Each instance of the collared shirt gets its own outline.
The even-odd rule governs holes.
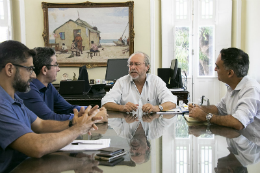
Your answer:
[[[75,114],[70,114],[72,113],[74,108],[76,108],[80,111],[80,106],[71,105],[62,97],[51,83],[50,82],[46,88],[38,79],[34,79],[30,84],[31,90],[27,93],[25,93],[17,92],[20,98],[24,100],[24,104],[39,117],[42,119],[47,120],[49,119],[54,120],[68,120],[73,118]]]
[[[231,115],[235,118],[239,120],[244,126],[246,129],[246,126],[254,121],[254,117],[256,117],[260,120],[260,84],[255,80],[247,76],[245,76],[238,84],[234,90],[232,90],[232,88],[228,86],[226,95],[221,99],[220,103],[217,104],[218,112],[221,115]]]
[[[177,104],[177,97],[173,95],[169,89],[167,88],[165,83],[159,77],[152,74],[147,74],[146,76],[146,80],[142,89],[141,95],[139,92],[131,76],[127,75],[117,80],[115,84],[111,90],[102,98],[102,105],[107,104],[105,103],[112,102],[120,105],[124,105],[128,102],[131,102],[140,105],[137,107],[141,108],[144,104],[149,103],[153,105],[157,105],[161,104],[165,102],[171,102]]]
[[[18,157],[19,153],[23,156],[23,154],[8,147],[9,145],[17,139],[25,134],[34,132],[31,129],[31,125],[37,118],[37,116],[24,105],[22,100],[15,94],[13,99],[0,85],[0,96],[1,94],[0,101],[0,164],[0,172],[3,172],[2,171],[6,165],[5,165],[1,163],[5,163],[12,158]]]

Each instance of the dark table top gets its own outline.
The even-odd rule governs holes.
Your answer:
[[[136,115],[108,111],[109,115],[109,122],[104,124],[98,124],[99,130],[93,132],[92,136],[86,135],[79,136],[79,139],[86,139],[90,140],[103,139],[111,139],[111,146],[114,147],[124,148],[127,152],[123,161],[112,167],[108,166],[98,165],[98,161],[92,159],[97,151],[86,151],[56,152],[45,156],[39,159],[33,158],[27,158],[11,172],[24,172],[28,173],[47,172],[60,172],[64,173],[77,172],[90,172],[94,173],[101,172],[121,172],[126,173],[130,172],[145,173],[159,173],[157,172],[169,173],[173,172],[180,173],[188,173],[235,172],[260,172],[260,135],[260,121],[257,119],[245,129],[240,131],[225,127],[214,125],[208,125],[204,123],[187,123],[182,115],[157,115],[159,114],[144,115],[140,114]],[[9,161],[4,164],[11,164],[13,161]]]

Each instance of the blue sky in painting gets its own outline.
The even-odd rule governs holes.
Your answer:
[[[128,7],[109,7],[107,8],[48,8],[49,27],[49,31],[50,35],[52,34],[53,30],[54,30],[69,20],[74,20],[74,21],[78,19],[78,13],[81,20],[87,21],[90,25],[95,26],[96,26],[101,33],[101,35],[100,33],[102,39],[118,39],[122,34],[126,27],[127,29],[126,30],[124,36],[128,37],[129,29],[128,31],[129,26],[127,27],[128,21],[128,13],[129,15]],[[50,36],[50,40],[51,38],[53,36]]]

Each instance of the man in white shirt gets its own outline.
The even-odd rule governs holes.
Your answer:
[[[138,108],[144,112],[148,113],[153,112],[163,111],[175,108],[177,101],[177,97],[172,94],[165,84],[159,77],[152,74],[148,74],[150,67],[149,56],[142,52],[136,52],[131,55],[128,60],[129,71],[129,75],[124,76],[117,80],[115,84],[111,90],[106,95],[102,100],[102,105],[108,110],[124,112],[129,112],[136,111]]]
[[[226,94],[217,105],[201,106],[189,104],[189,116],[197,119],[201,121],[208,121],[208,122],[241,130],[254,121],[254,117],[260,119],[260,86],[257,81],[246,76],[248,72],[249,66],[249,59],[248,54],[239,49],[235,48],[229,48],[227,49],[222,49],[216,61],[215,71],[217,71],[218,79],[228,85]]]

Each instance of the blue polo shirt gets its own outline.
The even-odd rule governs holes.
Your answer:
[[[27,93],[16,92],[21,99],[23,99],[25,105],[39,117],[42,119],[47,120],[56,120],[63,121],[71,119],[74,117],[73,110],[75,107],[79,111],[81,107],[69,104],[58,92],[55,88],[50,82],[46,88],[38,79],[34,79],[30,84],[31,90]]]
[[[24,159],[25,155],[8,147],[10,144],[18,138],[27,133],[34,133],[31,129],[31,124],[36,120],[37,116],[24,105],[22,99],[19,98],[15,93],[14,98],[13,100],[9,94],[0,86],[0,142],[0,172],[4,171],[8,165],[8,164],[5,163],[13,159],[19,160],[21,155]],[[14,163],[16,162],[11,162]]]

